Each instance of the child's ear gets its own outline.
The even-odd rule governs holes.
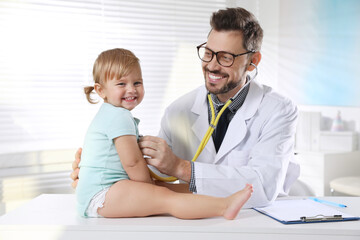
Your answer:
[[[102,84],[96,83],[94,84],[94,88],[97,94],[103,99],[107,98],[106,97],[106,95],[105,95],[103,87],[100,85]]]

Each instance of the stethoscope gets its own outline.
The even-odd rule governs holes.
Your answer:
[[[235,95],[226,102],[217,115],[216,119],[215,116],[215,112],[213,104],[210,93],[207,94],[209,105],[210,103],[211,116],[211,120],[208,128],[192,160],[190,161],[195,162],[196,160],[203,150],[211,137],[218,123],[221,116],[225,110],[241,92],[253,79],[257,76],[258,72],[257,66],[253,63],[250,63],[250,65],[254,66],[256,71],[255,75],[249,79]],[[172,176],[168,177],[163,177],[159,176],[152,171],[150,169],[150,175],[157,180],[159,180],[165,182],[172,182],[178,180],[177,178]]]

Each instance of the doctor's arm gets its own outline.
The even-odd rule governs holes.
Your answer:
[[[143,154],[152,157],[147,159],[148,164],[153,166],[159,170],[160,172],[177,178],[188,183],[190,182],[191,172],[191,165],[190,161],[182,159],[174,154],[169,146],[165,140],[161,138],[153,136],[144,136],[139,140],[139,145]]]
[[[248,150],[234,150],[228,154],[228,164],[208,164],[195,162],[195,172],[197,193],[202,194],[208,194],[220,196],[226,196],[249,183],[253,185],[254,191],[252,196],[245,207],[262,206],[267,205],[276,199],[280,192],[282,192],[285,180],[291,181],[295,181],[299,174],[298,168],[292,169],[289,165],[293,157],[294,138],[296,126],[297,112],[296,107],[286,106],[277,107],[265,120],[262,125],[256,142],[250,146]]]

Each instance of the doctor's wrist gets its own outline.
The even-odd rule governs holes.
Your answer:
[[[175,172],[174,176],[178,177],[177,178],[182,180],[188,183],[190,182],[191,176],[191,163],[190,161],[179,158],[178,159],[177,163],[178,162]]]

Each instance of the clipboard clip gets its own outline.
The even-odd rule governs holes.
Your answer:
[[[306,217],[304,216],[300,218],[302,222],[310,222],[327,221],[332,221],[343,220],[343,219],[342,215],[325,216],[323,215],[315,215],[317,216],[310,217]]]

